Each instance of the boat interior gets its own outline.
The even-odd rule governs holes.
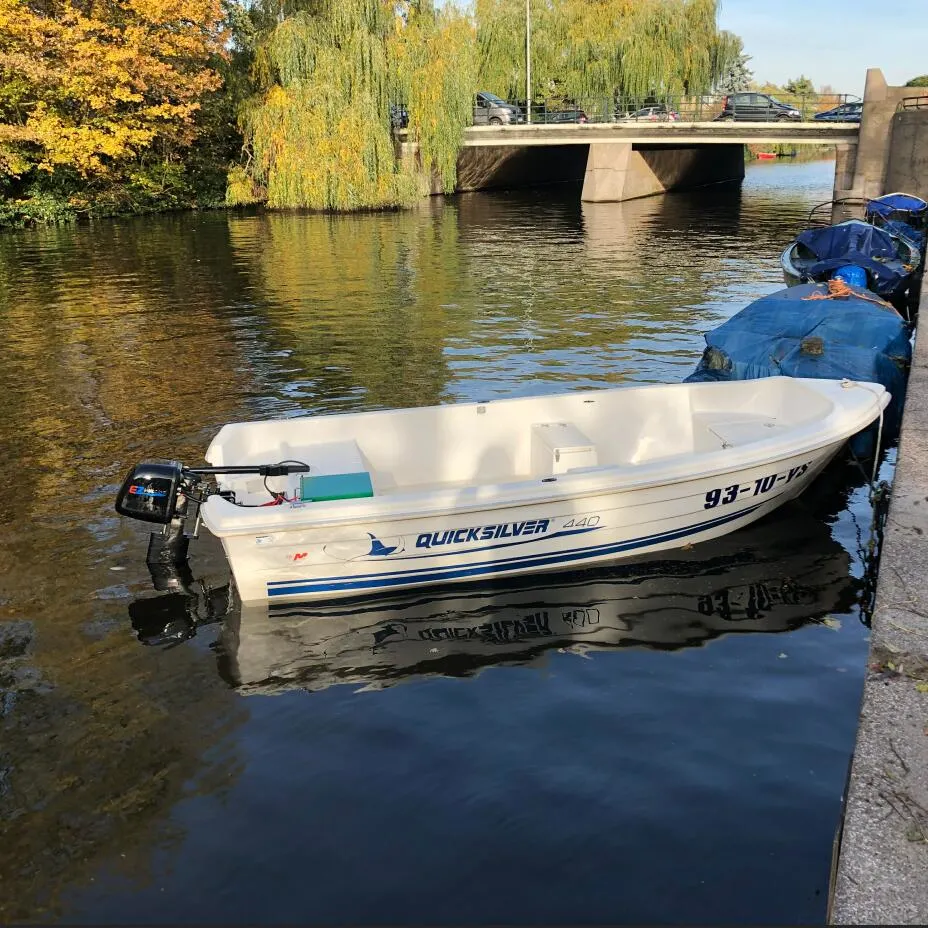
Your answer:
[[[268,490],[307,502],[522,481],[621,466],[636,471],[675,459],[746,446],[820,420],[835,407],[827,391],[791,377],[738,382],[644,386],[444,406],[230,424],[222,428],[207,451],[207,460],[213,465],[271,464],[286,461],[307,463],[310,476],[271,477],[231,476],[221,479],[221,487],[235,491],[237,501],[255,505],[268,500]]]

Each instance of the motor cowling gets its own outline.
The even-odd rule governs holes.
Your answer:
[[[183,465],[177,461],[156,459],[140,462],[130,470],[117,496],[115,505],[116,511],[122,515],[142,521],[164,525],[170,524],[177,513],[178,497],[183,477]]]

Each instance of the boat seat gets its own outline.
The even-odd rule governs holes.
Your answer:
[[[548,422],[532,424],[531,457],[531,469],[533,474],[545,476],[563,474],[576,468],[597,466],[598,462],[597,450],[595,444],[573,424],[568,422]]]
[[[781,429],[785,427],[772,418],[759,416],[747,416],[735,418],[717,419],[712,418],[704,420],[704,426],[717,441],[721,447],[735,447],[770,438],[776,429]]]
[[[265,452],[261,463],[289,460],[305,462],[310,468],[308,477],[312,478],[305,487],[300,475],[268,478],[268,485],[274,492],[283,492],[289,497],[303,498],[304,492],[309,493],[308,486],[313,486],[321,499],[338,498],[332,495],[343,491],[350,496],[358,495],[362,484],[369,486],[373,495],[377,494],[378,482],[356,441],[352,440],[334,441],[300,446],[282,442],[269,457]],[[267,497],[267,489],[264,484],[264,478],[249,476],[238,476],[223,480],[224,484],[236,492],[239,498],[263,499]],[[345,478],[349,475],[353,475],[346,483]],[[328,480],[315,478],[333,478]]]
[[[338,441],[313,444],[300,449],[294,448],[289,451],[295,459],[301,460],[310,465],[310,474],[316,476],[325,476],[363,472],[368,469],[358,444],[353,440]]]

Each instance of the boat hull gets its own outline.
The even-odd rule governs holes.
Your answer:
[[[846,612],[857,600],[857,585],[849,570],[850,556],[832,537],[827,522],[796,506],[791,513],[772,517],[712,544],[600,568],[404,592],[326,603],[253,603],[236,610],[222,623],[223,675],[243,695],[271,695],[296,687],[314,692],[345,683],[375,690],[432,675],[471,676],[491,666],[540,663],[551,649],[566,650],[585,656],[601,649],[644,646],[663,650],[700,646],[724,634],[784,633],[833,613]]]
[[[781,265],[783,273],[783,278],[787,287],[797,286],[803,282],[801,274],[796,268],[793,261],[793,252],[795,247],[795,243],[791,243],[781,254]]]
[[[409,588],[526,574],[596,564],[683,547],[724,535],[750,524],[799,494],[843,446],[843,439],[820,448],[691,480],[536,503],[384,519],[362,524],[277,531],[259,535],[227,535],[221,539],[242,600],[275,602],[327,600]]]

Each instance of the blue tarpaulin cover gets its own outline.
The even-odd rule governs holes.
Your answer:
[[[887,232],[868,223],[857,221],[849,221],[825,227],[807,229],[799,233],[796,239],[818,258],[823,260],[852,252],[874,258],[894,258],[897,253],[897,246],[892,236]]]
[[[895,236],[910,241],[918,248],[924,250],[925,244],[925,238],[924,233],[914,228],[909,224],[904,221],[897,219],[884,219],[882,223],[881,227]]]
[[[850,379],[883,384],[892,394],[892,402],[887,414],[887,425],[897,425],[901,412],[911,349],[906,323],[893,308],[879,301],[871,292],[852,287],[855,296],[815,298],[829,295],[828,284],[803,284],[779,291],[758,300],[706,335],[707,347],[701,362],[685,382],[743,380],[782,375],[826,379]]]
[[[838,267],[848,264],[854,264],[863,267],[871,278],[873,289],[883,295],[891,294],[901,286],[910,273],[898,256],[899,243],[888,231],[858,220],[852,220],[827,227],[807,229],[800,233],[796,238],[817,260],[812,261],[804,257],[801,261],[794,258],[797,269],[812,280],[827,280]]]
[[[878,215],[889,218],[895,212],[909,213],[914,217],[922,216],[928,212],[928,202],[916,196],[902,193],[891,193],[869,201],[867,205],[867,216]]]

